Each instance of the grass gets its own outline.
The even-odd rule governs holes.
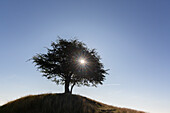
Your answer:
[[[10,102],[2,106],[0,106],[0,113],[145,113],[145,112],[133,110],[132,109],[120,108],[112,106],[107,105],[96,101],[88,98],[77,95],[65,94],[42,94],[40,95],[30,95]]]

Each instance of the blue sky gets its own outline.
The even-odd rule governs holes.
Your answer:
[[[9,101],[31,94],[52,93],[63,92],[63,86],[57,86],[53,83],[45,78],[41,77],[41,73],[37,71],[33,64],[30,62],[25,62],[37,53],[45,53],[46,51],[45,47],[50,47],[51,41],[55,41],[58,35],[59,36],[66,39],[74,38],[75,37],[86,44],[90,48],[96,48],[99,54],[106,69],[110,69],[109,73],[103,85],[97,88],[87,87],[75,87],[73,93],[83,95],[111,105],[130,108],[147,111],[151,113],[169,113],[170,111],[169,104],[170,106],[170,81],[170,31],[169,33],[170,25],[170,6],[169,8],[170,2],[162,0],[127,0],[87,0],[83,1],[77,0],[68,1],[46,0],[1,0],[0,3],[0,76],[0,105],[2,105]]]

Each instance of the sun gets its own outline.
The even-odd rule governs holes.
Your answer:
[[[85,64],[86,63],[85,59],[81,59],[79,60],[80,64]]]

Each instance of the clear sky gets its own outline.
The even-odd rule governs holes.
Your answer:
[[[48,79],[41,77],[41,73],[37,71],[33,64],[30,62],[25,62],[37,53],[46,53],[46,49],[43,47],[50,47],[51,41],[55,41],[58,35],[59,36],[67,39],[76,37],[78,39],[86,43],[89,48],[96,48],[99,54],[106,69],[110,69],[109,73],[103,85],[97,88],[87,87],[75,87],[73,93],[83,95],[91,98],[111,105],[130,108],[147,111],[151,113],[170,113],[170,29],[170,2],[162,0],[83,0],[69,0],[65,1],[49,0],[0,0],[0,105],[2,105],[9,101],[31,94],[52,93],[56,93],[63,92],[63,86],[57,86]]]

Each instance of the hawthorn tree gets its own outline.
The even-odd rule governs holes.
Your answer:
[[[73,88],[75,85],[79,86],[83,85],[88,86],[97,86],[98,84],[102,84],[105,78],[105,75],[108,74],[100,60],[101,60],[100,56],[97,53],[95,49],[90,49],[83,43],[77,40],[68,40],[59,38],[56,42],[52,42],[51,44],[51,48],[47,48],[47,53],[45,54],[38,54],[32,57],[33,62],[37,68],[43,75],[45,78],[50,79],[58,85],[59,84],[65,85],[65,93],[72,93]]]

